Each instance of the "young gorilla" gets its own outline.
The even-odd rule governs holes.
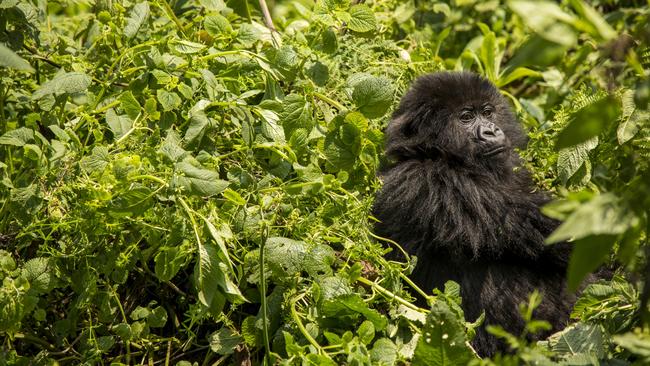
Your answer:
[[[557,226],[557,222],[541,214],[539,207],[549,201],[544,193],[537,193],[526,170],[522,167],[513,147],[524,147],[526,139],[506,100],[490,82],[475,74],[442,72],[419,77],[402,99],[386,131],[386,154],[393,163],[382,172],[383,187],[376,197],[373,213],[380,222],[376,225],[376,232],[399,243],[407,252],[419,257],[411,278],[428,293],[434,288],[443,288],[446,281],[453,280],[461,285],[462,306],[467,319],[473,321],[485,310],[485,325],[499,325],[518,336],[525,326],[517,308],[536,288],[543,294],[543,300],[533,316],[549,321],[553,330],[538,336],[545,337],[565,326],[575,297],[565,290],[565,276],[570,250],[566,243],[547,246],[543,241]],[[489,356],[507,347],[488,332],[482,326],[472,343],[480,355]]]

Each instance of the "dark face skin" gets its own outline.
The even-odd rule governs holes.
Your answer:
[[[507,139],[504,133],[496,124],[496,108],[492,103],[487,102],[480,104],[469,104],[464,106],[454,114],[457,125],[464,130],[474,144],[476,144],[476,151],[478,156],[489,157],[497,155],[505,151],[508,147]]]

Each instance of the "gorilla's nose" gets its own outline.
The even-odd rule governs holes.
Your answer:
[[[505,136],[503,132],[499,127],[492,123],[484,124],[479,126],[478,137],[481,141],[499,144],[503,143],[505,139]]]

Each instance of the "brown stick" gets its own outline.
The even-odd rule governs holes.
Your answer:
[[[259,0],[260,7],[262,11],[266,26],[273,32],[276,32],[268,7],[265,0]]]

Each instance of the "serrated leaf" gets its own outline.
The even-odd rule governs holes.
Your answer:
[[[55,271],[52,266],[53,264],[51,258],[39,257],[28,260],[25,264],[22,270],[22,275],[30,284],[30,288],[40,293],[46,293],[50,291],[54,288],[54,283],[55,279],[54,275]]]
[[[390,107],[392,103],[394,89],[390,80],[380,77],[366,76],[359,81],[354,83],[352,98],[359,111],[369,118],[375,118],[383,116]]]
[[[25,127],[21,127],[14,130],[9,131],[4,134],[0,137],[0,144],[5,145],[19,146],[20,147],[25,145],[30,142],[34,139],[34,131],[31,129]]]
[[[92,79],[86,74],[78,72],[63,73],[59,73],[52,79],[42,84],[39,89],[34,92],[32,96],[32,100],[38,100],[48,95],[60,96],[58,95],[77,93],[85,91],[90,86]]]
[[[621,99],[622,107],[621,120],[617,129],[617,137],[619,144],[623,144],[632,139],[639,130],[641,125],[646,121],[650,120],[650,113],[636,108],[634,101],[634,90],[628,90],[624,92]]]
[[[574,355],[582,353],[589,354],[602,358],[604,354],[604,344],[603,333],[599,325],[582,323],[578,323],[568,327],[561,331],[550,336],[548,340],[552,350],[564,355]]]
[[[367,5],[363,4],[356,4],[351,7],[349,11],[350,18],[347,27],[353,31],[362,33],[371,31],[376,29],[376,20],[373,12]]]
[[[291,94],[287,96],[283,102],[283,108],[279,116],[280,122],[284,128],[285,136],[290,137],[296,129],[302,128],[311,131],[313,127],[313,123],[311,112],[311,105],[305,99],[303,95]]]
[[[588,153],[598,145],[598,137],[595,137],[582,143],[566,148],[560,150],[557,163],[558,169],[558,177],[564,185],[569,180],[588,159]]]
[[[620,106],[619,101],[612,97],[606,97],[582,109],[575,114],[573,119],[558,135],[556,144],[556,148],[560,149],[575,145],[586,141],[598,135],[620,116]]]
[[[148,2],[142,2],[137,4],[136,4],[130,12],[128,17],[126,20],[126,25],[124,28],[124,33],[127,38],[133,38],[138,32],[143,24],[147,19],[150,11]]]
[[[0,66],[12,68],[18,70],[34,72],[34,68],[25,60],[10,49],[4,45],[0,43]]]
[[[226,34],[228,35],[232,33],[233,29],[228,20],[223,16],[219,14],[212,14],[205,17],[204,26],[206,30],[210,36],[215,37],[222,34]]]
[[[446,302],[438,300],[434,303],[428,316],[420,337],[418,341],[413,360],[413,365],[437,365],[441,366],[452,365],[463,365],[473,358],[471,350],[467,347],[463,321],[457,317]]]
[[[571,239],[575,240],[587,237],[591,235],[615,235],[623,233],[638,222],[638,219],[633,212],[623,205],[622,201],[612,193],[605,193],[595,197],[591,200],[579,206],[577,210],[572,213],[565,222],[552,233],[546,240],[549,244]]]
[[[135,187],[127,191],[122,193],[113,199],[109,208],[109,214],[113,217],[136,217],[141,215],[154,204],[152,198],[153,194],[151,188],[141,186],[139,187]]]

